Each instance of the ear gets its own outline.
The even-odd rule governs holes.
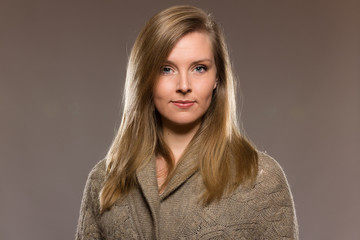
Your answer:
[[[217,87],[218,83],[218,79],[217,77],[213,88],[214,91]]]

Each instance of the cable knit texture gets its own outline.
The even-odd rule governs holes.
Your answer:
[[[86,240],[153,239],[252,239],[260,240],[279,239],[298,239],[298,228],[292,196],[284,172],[276,161],[264,153],[259,152],[259,173],[255,184],[251,189],[240,186],[229,196],[223,197],[220,201],[214,202],[207,206],[199,204],[199,195],[203,188],[201,176],[191,161],[178,163],[175,174],[164,191],[159,196],[154,161],[151,161],[137,173],[138,187],[134,189],[124,198],[117,201],[110,210],[100,215],[99,210],[99,193],[105,178],[105,162],[101,161],[95,166],[89,175],[85,188],[82,202],[76,236],[76,240]]]

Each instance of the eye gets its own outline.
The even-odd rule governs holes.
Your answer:
[[[169,66],[163,66],[161,69],[161,73],[164,74],[171,74],[173,71],[171,67]]]
[[[204,65],[199,65],[195,67],[194,70],[199,73],[203,73],[203,72],[207,71],[207,67]]]

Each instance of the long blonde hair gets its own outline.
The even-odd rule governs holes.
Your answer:
[[[168,168],[168,175],[166,182],[170,179],[174,169],[171,151],[163,140],[159,115],[154,106],[153,99],[153,89],[162,65],[177,41],[187,33],[195,31],[203,31],[207,33],[212,41],[213,51],[217,72],[217,87],[213,94],[211,105],[203,117],[201,126],[189,144],[179,161],[188,158],[196,159],[198,168],[201,174],[205,188],[200,198],[207,204],[218,199],[225,193],[229,193],[242,183],[253,181],[257,176],[258,160],[257,152],[241,133],[237,124],[234,80],[226,44],[222,32],[212,17],[200,9],[192,6],[174,6],[159,12],[148,21],[138,36],[132,49],[127,68],[122,121],[116,136],[106,156],[107,177],[100,194],[100,207],[101,212],[108,210],[119,198],[126,195],[131,189],[137,185],[136,174],[137,170],[151,160],[154,155],[159,154],[165,158]]]

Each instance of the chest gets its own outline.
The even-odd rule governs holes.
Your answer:
[[[199,198],[202,188],[201,182],[199,178],[194,176],[180,186],[170,194],[165,196],[158,195],[152,199],[146,198],[141,189],[136,189],[130,193],[127,198],[117,202],[110,211],[106,212],[99,220],[99,224],[106,239],[215,239],[237,239],[258,236],[261,240],[260,233],[266,230],[259,222],[260,213],[255,209],[259,207],[256,198],[253,194],[248,194],[240,190],[235,192],[230,196],[210,205],[205,207],[199,202]]]

